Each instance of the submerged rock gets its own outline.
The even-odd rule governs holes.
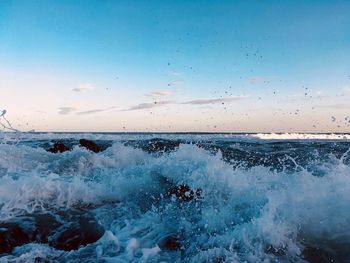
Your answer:
[[[176,141],[172,140],[163,139],[157,138],[152,138],[154,139],[138,141],[130,140],[125,143],[126,146],[131,146],[137,148],[139,148],[149,153],[164,153],[173,151],[177,149],[181,143],[181,141],[177,140]]]
[[[78,249],[80,246],[84,246],[97,241],[104,235],[104,228],[92,217],[88,215],[80,215],[70,211],[66,211],[58,215],[46,214],[29,215],[17,218],[14,222],[0,223],[0,253],[10,253],[15,247],[24,245],[28,243],[39,243],[46,244],[57,249],[62,250],[69,251]]]
[[[319,248],[313,247],[307,247],[303,250],[302,254],[302,258],[306,260],[311,263],[315,263],[332,262],[337,262],[332,256],[329,252],[326,251]]]
[[[282,246],[280,247],[276,247],[272,245],[268,245],[265,249],[266,252],[270,254],[272,254],[276,256],[285,256],[286,254],[286,247]]]
[[[61,153],[66,151],[70,151],[70,148],[65,145],[64,143],[60,142],[56,142],[51,148],[47,150],[48,152],[55,153]]]
[[[103,228],[97,222],[90,218],[82,217],[77,221],[71,224],[67,228],[67,229],[56,235],[53,241],[49,242],[50,246],[52,246],[58,249],[63,250],[69,251],[78,249],[80,246],[84,246],[91,243],[95,242],[103,236],[104,232]]]
[[[49,242],[49,238],[55,230],[62,226],[64,222],[60,222],[51,214],[38,214],[34,216],[35,229],[33,233],[32,234],[32,240],[38,242],[43,243],[47,243]]]
[[[180,250],[181,248],[181,244],[179,238],[176,236],[171,235],[169,236],[164,237],[166,238],[161,239],[159,243],[159,247],[163,250]]]
[[[96,153],[101,152],[101,147],[94,142],[90,140],[84,139],[80,139],[79,141],[80,145]]]
[[[190,201],[194,199],[199,198],[201,197],[202,191],[201,189],[192,190],[188,185],[184,184],[180,185],[178,185],[168,190],[168,194],[171,195],[175,195],[179,200],[184,201]]]
[[[167,152],[172,151],[179,147],[180,143],[181,142],[176,141],[160,139],[152,139],[148,141],[148,142],[144,147],[146,151],[151,152]]]
[[[20,226],[17,225],[12,223],[0,223],[0,254],[3,253],[7,253],[11,252],[14,247],[23,245],[27,243],[29,243],[30,239],[29,237]]]

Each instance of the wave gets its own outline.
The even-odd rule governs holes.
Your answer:
[[[253,135],[249,136],[253,137],[266,140],[350,140],[350,134],[320,134],[300,133],[283,133],[279,134],[273,133],[260,133]]]
[[[51,226],[55,233],[48,235],[47,241],[32,241],[16,246],[13,250],[2,255],[0,262],[21,262],[39,260],[62,262],[74,261],[87,262],[97,261],[116,262],[310,262],[333,260],[337,262],[347,262],[349,253],[350,241],[349,223],[350,183],[349,148],[347,144],[342,148],[336,143],[339,154],[328,152],[324,155],[320,154],[324,148],[332,148],[332,144],[300,144],[316,154],[305,162],[304,154],[292,155],[291,144],[274,144],[267,150],[267,154],[277,147],[283,152],[289,150],[280,170],[271,163],[265,165],[255,161],[249,165],[253,157],[242,159],[248,152],[241,152],[241,159],[234,155],[228,160],[225,156],[225,151],[246,150],[261,152],[265,145],[228,143],[220,142],[227,147],[215,151],[202,145],[179,142],[175,147],[168,151],[149,151],[132,136],[128,143],[119,141],[125,135],[98,135],[90,134],[91,138],[105,139],[118,138],[106,150],[97,154],[75,145],[71,151],[58,154],[49,153],[44,148],[29,144],[2,143],[0,149],[0,224],[16,224],[26,231],[43,215],[61,223],[60,228]],[[82,213],[94,224],[104,229],[95,241],[80,246],[69,252],[57,245],[57,233],[67,233],[73,222],[81,222]],[[82,134],[34,134],[24,138],[29,139],[78,138]],[[187,187],[197,193],[182,198],[168,190],[178,186]],[[202,135],[226,138],[226,135]],[[80,235],[87,230],[79,227]],[[178,135],[164,135],[169,138]]]
[[[0,139],[4,142],[27,140],[62,140],[73,139],[77,140],[81,138],[85,138],[93,140],[108,140],[112,141],[135,140],[146,140],[156,138],[174,140],[200,141],[205,140],[238,140],[236,141],[255,140],[329,140],[350,141],[350,134],[346,133],[340,134],[323,134],[301,133],[222,133],[86,133],[82,132],[72,133],[61,133],[39,132],[0,132]]]

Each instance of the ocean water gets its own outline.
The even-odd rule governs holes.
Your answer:
[[[183,134],[41,133],[0,133],[0,262],[274,262],[350,262],[350,135],[340,134]],[[96,154],[78,145],[80,137],[93,140],[104,150]],[[57,141],[62,141],[73,150],[55,154],[46,151]]]

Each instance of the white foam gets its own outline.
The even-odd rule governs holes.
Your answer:
[[[145,262],[146,262],[151,258],[155,257],[161,250],[158,246],[154,246],[156,247],[148,248],[143,248],[142,251],[143,256],[142,257],[142,261]]]
[[[249,135],[249,137],[261,139],[266,140],[350,140],[350,134],[320,134],[300,133],[284,133],[280,134],[272,133],[260,133],[258,134],[253,134]]]
[[[120,246],[118,238],[110,231],[106,231],[102,238],[98,241],[98,244],[96,248],[97,254],[98,257],[107,256],[112,257],[118,255],[118,253],[120,250]]]
[[[300,259],[300,254],[305,246],[312,246],[338,243],[343,247],[350,246],[350,235],[348,224],[350,217],[348,206],[350,202],[350,168],[345,162],[345,156],[319,164],[326,173],[321,177],[314,176],[308,169],[299,169],[293,172],[272,170],[268,167],[235,168],[223,161],[220,153],[213,154],[194,145],[181,145],[177,151],[157,157],[116,142],[112,147],[99,154],[95,154],[76,147],[73,151],[55,155],[39,149],[15,145],[0,144],[0,219],[12,218],[22,213],[32,213],[36,210],[55,208],[67,208],[83,204],[92,204],[97,207],[94,211],[96,217],[108,232],[97,242],[91,255],[91,261],[98,258],[127,262],[131,259],[136,262],[153,261],[180,262],[180,255],[175,252],[168,252],[160,249],[159,242],[164,236],[180,233],[182,239],[186,241],[185,253],[188,257],[186,261],[202,261],[222,257],[234,262],[255,262],[274,261],[282,259],[267,250],[269,246],[283,250],[286,255],[283,259]],[[157,195],[164,190],[160,177],[164,177],[176,184],[187,184],[193,189],[202,189],[202,199],[197,202],[178,203],[176,199],[165,199],[156,204]],[[64,254],[67,258],[74,257],[78,259],[86,249]]]

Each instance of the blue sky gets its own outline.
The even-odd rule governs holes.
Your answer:
[[[8,119],[19,129],[34,129],[40,131],[217,131],[238,132],[242,131],[289,132],[350,132],[350,47],[350,1],[63,1],[10,1],[2,0],[0,6],[0,109],[6,109]]]

